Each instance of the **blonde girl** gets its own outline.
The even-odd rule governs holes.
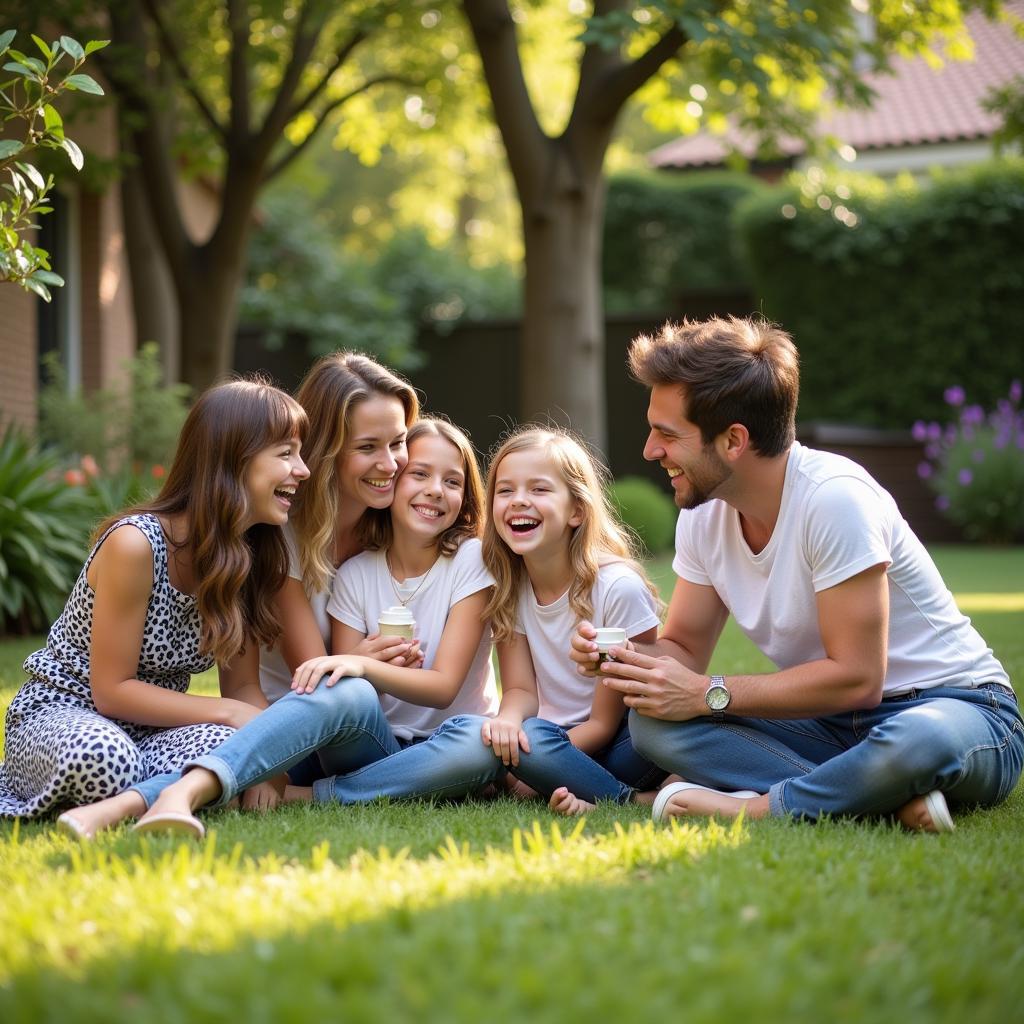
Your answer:
[[[425,419],[409,430],[408,463],[398,480],[389,518],[367,537],[368,549],[345,563],[337,575],[328,604],[335,648],[356,653],[375,629],[381,610],[403,603],[415,617],[424,654],[423,667],[406,667],[366,654],[344,653],[312,659],[297,669],[292,691],[216,750],[187,764],[185,775],[164,790],[136,827],[143,830],[180,830],[202,835],[202,825],[191,813],[207,803],[223,804],[241,791],[290,767],[314,749],[326,775],[309,788],[292,787],[292,798],[348,803],[387,797],[461,795],[493,779],[500,770],[495,758],[477,742],[473,748],[466,739],[479,731],[479,716],[494,712],[497,701],[490,661],[490,638],[483,615],[493,581],[483,564],[479,543],[483,489],[470,444],[458,430],[442,420]]]
[[[578,673],[569,656],[571,639],[580,621],[625,629],[629,640],[653,643],[659,623],[657,593],[633,557],[629,541],[609,511],[602,484],[605,471],[576,439],[562,430],[526,427],[511,435],[492,457],[487,482],[488,519],[483,542],[484,561],[495,578],[495,589],[484,614],[492,619],[502,679],[502,702],[496,718],[482,724],[481,737],[516,778],[549,799],[554,810],[578,809],[565,803],[571,798],[591,802],[605,798],[624,803],[657,784],[665,774],[638,755],[631,746],[622,695]]]
[[[24,663],[30,677],[9,706],[6,727],[7,760],[0,768],[0,816],[32,817],[75,804],[81,805],[59,818],[62,829],[85,838],[106,823],[145,808],[135,786],[156,773],[170,771],[213,748],[267,704],[259,688],[255,653],[261,643],[273,643],[280,631],[272,600],[287,573],[287,554],[282,534],[297,489],[309,474],[299,453],[306,426],[305,412],[288,395],[260,381],[236,381],[213,388],[200,397],[185,420],[172,466],[161,491],[152,501],[114,515],[98,528],[91,553],[45,646]],[[221,697],[187,694],[190,676],[216,664],[220,667]]]

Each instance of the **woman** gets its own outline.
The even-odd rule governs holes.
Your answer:
[[[282,531],[298,486],[309,474],[299,452],[308,421],[301,407],[283,392],[259,381],[234,381],[211,389],[199,398],[186,420],[166,483],[154,500],[111,517],[97,529],[92,550],[45,647],[25,660],[28,679],[8,708],[6,723],[6,760],[0,768],[0,817],[36,817],[64,806],[95,802],[212,749],[267,705],[258,684],[257,647],[274,643],[280,630],[272,599],[286,579],[288,560]],[[187,694],[190,676],[214,665],[220,666],[220,698]],[[61,816],[61,828],[78,835],[91,834],[91,825],[77,813]]]

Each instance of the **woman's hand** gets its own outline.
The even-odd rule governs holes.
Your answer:
[[[364,659],[353,655],[330,655],[309,660],[298,666],[292,680],[291,689],[300,694],[313,692],[326,675],[326,686],[332,686],[344,677],[365,677]]]
[[[505,766],[518,766],[520,748],[526,753],[530,752],[528,739],[521,727],[521,721],[497,717],[485,721],[481,730],[482,741],[486,745],[491,746],[496,756],[500,758]]]
[[[239,729],[257,716],[263,709],[245,701],[232,698],[213,698],[220,704],[223,715],[219,724],[227,725],[235,729]]]

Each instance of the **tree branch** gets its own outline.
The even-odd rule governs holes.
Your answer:
[[[248,63],[246,53],[248,45],[249,25],[243,0],[227,0],[227,9],[231,47],[229,71],[229,92],[231,105],[230,112],[229,131],[233,145],[244,145],[249,136],[250,128],[250,87]]]
[[[312,129],[300,143],[294,146],[269,168],[264,176],[263,181],[268,181],[277,175],[299,155],[319,132],[332,112],[354,97],[379,84],[386,83],[399,83],[411,85],[411,80],[397,75],[384,74],[368,79],[360,85],[327,104],[321,111]]]
[[[182,86],[195,103],[204,119],[215,134],[226,143],[227,139],[227,130],[217,119],[212,109],[193,80],[181,55],[180,51],[161,14],[157,0],[144,0],[144,5],[157,31],[163,51],[167,56]]]
[[[533,190],[539,170],[544,164],[544,150],[548,140],[538,122],[524,78],[514,23],[506,0],[463,0],[462,6],[478,49],[490,95],[496,123],[503,138],[510,167],[521,197]]]
[[[361,28],[356,30],[353,34],[337,52],[330,66],[317,83],[307,92],[305,96],[295,102],[289,114],[289,120],[293,118],[306,109],[318,98],[336,72],[344,63],[359,44],[367,38],[367,33]]]

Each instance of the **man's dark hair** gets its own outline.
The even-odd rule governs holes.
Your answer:
[[[799,385],[798,354],[789,334],[765,320],[730,317],[678,323],[667,322],[656,335],[640,335],[631,343],[628,360],[630,371],[636,379],[647,386],[675,385],[680,388],[687,418],[699,428],[706,445],[735,422],[747,427],[753,450],[766,458],[783,454],[793,444]]]

